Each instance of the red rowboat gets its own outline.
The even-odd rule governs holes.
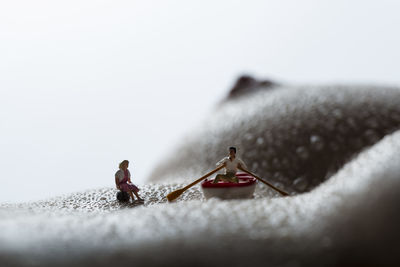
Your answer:
[[[240,183],[236,183],[221,181],[215,184],[213,183],[214,179],[206,179],[201,183],[201,187],[203,191],[205,198],[208,199],[214,197],[222,199],[231,199],[252,198],[253,196],[256,184],[256,179],[252,176],[245,173],[237,173],[236,176]]]

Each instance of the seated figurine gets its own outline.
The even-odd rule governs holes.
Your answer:
[[[129,161],[127,160],[123,160],[119,165],[119,170],[116,172],[115,177],[115,181],[117,189],[122,190],[120,191],[126,192],[131,196],[132,200],[133,203],[134,198],[133,194],[136,196],[139,201],[144,201],[138,194],[139,188],[131,182],[131,177],[130,173],[128,169],[129,165]]]

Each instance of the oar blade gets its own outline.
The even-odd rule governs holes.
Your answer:
[[[170,193],[166,196],[167,200],[171,202],[172,201],[179,197],[184,191],[183,189],[180,189],[176,190]]]
[[[284,191],[280,190],[279,192],[284,196],[289,196],[289,194]]]

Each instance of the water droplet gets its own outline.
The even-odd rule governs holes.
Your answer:
[[[320,136],[316,135],[312,135],[310,138],[311,147],[317,151],[319,151],[323,149],[325,144],[324,143],[323,139]]]
[[[336,109],[332,112],[334,117],[338,119],[341,119],[343,116],[342,111],[340,109]]]
[[[294,129],[291,130],[291,134],[292,136],[297,137],[299,135],[299,131],[298,130],[294,128]]]
[[[400,114],[396,113],[392,113],[394,114],[391,114],[391,118],[397,122],[400,122]]]
[[[264,143],[264,139],[262,137],[258,137],[256,142],[258,145],[262,145]]]
[[[343,134],[347,134],[350,129],[344,124],[340,124],[336,127],[338,131],[338,132]]]
[[[371,128],[377,128],[379,127],[379,123],[376,118],[369,118],[366,122],[367,126]]]
[[[344,145],[346,142],[346,138],[345,140],[344,136],[340,135],[336,135],[335,142],[336,140],[336,143]]]
[[[339,150],[339,145],[337,143],[333,142],[332,141],[329,145],[329,147],[332,149],[330,150],[337,151]]]
[[[275,172],[273,175],[274,180],[279,180],[281,176],[280,172]]]
[[[255,171],[257,171],[259,164],[257,162],[253,162],[252,166],[252,170]]]
[[[309,153],[305,147],[301,146],[297,148],[296,151],[297,155],[302,159],[304,160],[308,159],[309,155]]]
[[[330,118],[326,118],[324,125],[329,131],[333,131],[335,129],[336,125],[336,121],[334,119]]]
[[[354,119],[352,118],[348,118],[347,121],[347,123],[350,128],[357,129],[358,127]]]
[[[301,128],[302,124],[302,121],[300,120],[295,120],[294,123],[294,127],[297,128]]]
[[[268,162],[265,160],[263,160],[261,164],[263,168],[269,167],[268,166]]]
[[[251,133],[247,133],[244,135],[244,139],[248,141],[251,141],[253,139],[253,135]]]
[[[358,139],[353,139],[351,143],[352,147],[354,147],[356,149],[361,149],[363,146],[363,141],[362,143],[361,139],[357,138]]]
[[[271,172],[267,171],[265,173],[264,171],[264,176],[266,179],[270,179],[273,175]]]
[[[272,134],[271,133],[267,131],[267,132],[264,133],[264,137],[268,140],[273,140]]]
[[[245,157],[252,158],[256,158],[257,156],[257,151],[255,150],[249,150],[251,151],[246,151],[246,153],[242,153],[247,156]]]
[[[281,163],[282,167],[286,169],[290,168],[290,164],[288,159],[286,158],[284,158]]]
[[[280,169],[281,165],[278,159],[279,158],[274,158],[272,163],[273,163],[274,168],[279,169]]]
[[[294,186],[298,191],[303,192],[307,189],[308,185],[308,181],[303,177],[298,177],[300,178],[295,179],[293,183]]]
[[[369,144],[371,144],[375,143],[381,139],[380,135],[374,130],[370,129],[368,130],[364,133],[364,137]]]
[[[274,140],[274,144],[273,145],[275,149],[279,151],[282,147],[284,144],[283,140],[278,137],[277,136]]]

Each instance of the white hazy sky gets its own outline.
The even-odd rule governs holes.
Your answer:
[[[400,1],[337,0],[203,1],[102,1],[98,0],[60,1],[13,1],[0,2],[0,202],[29,201],[97,187],[114,187],[114,173],[120,160],[130,159],[134,183],[143,184],[152,167],[164,157],[174,157],[168,151],[188,129],[200,122],[211,108],[224,96],[238,75],[244,73],[291,83],[369,82],[387,84],[399,84],[400,55],[399,51]]]

